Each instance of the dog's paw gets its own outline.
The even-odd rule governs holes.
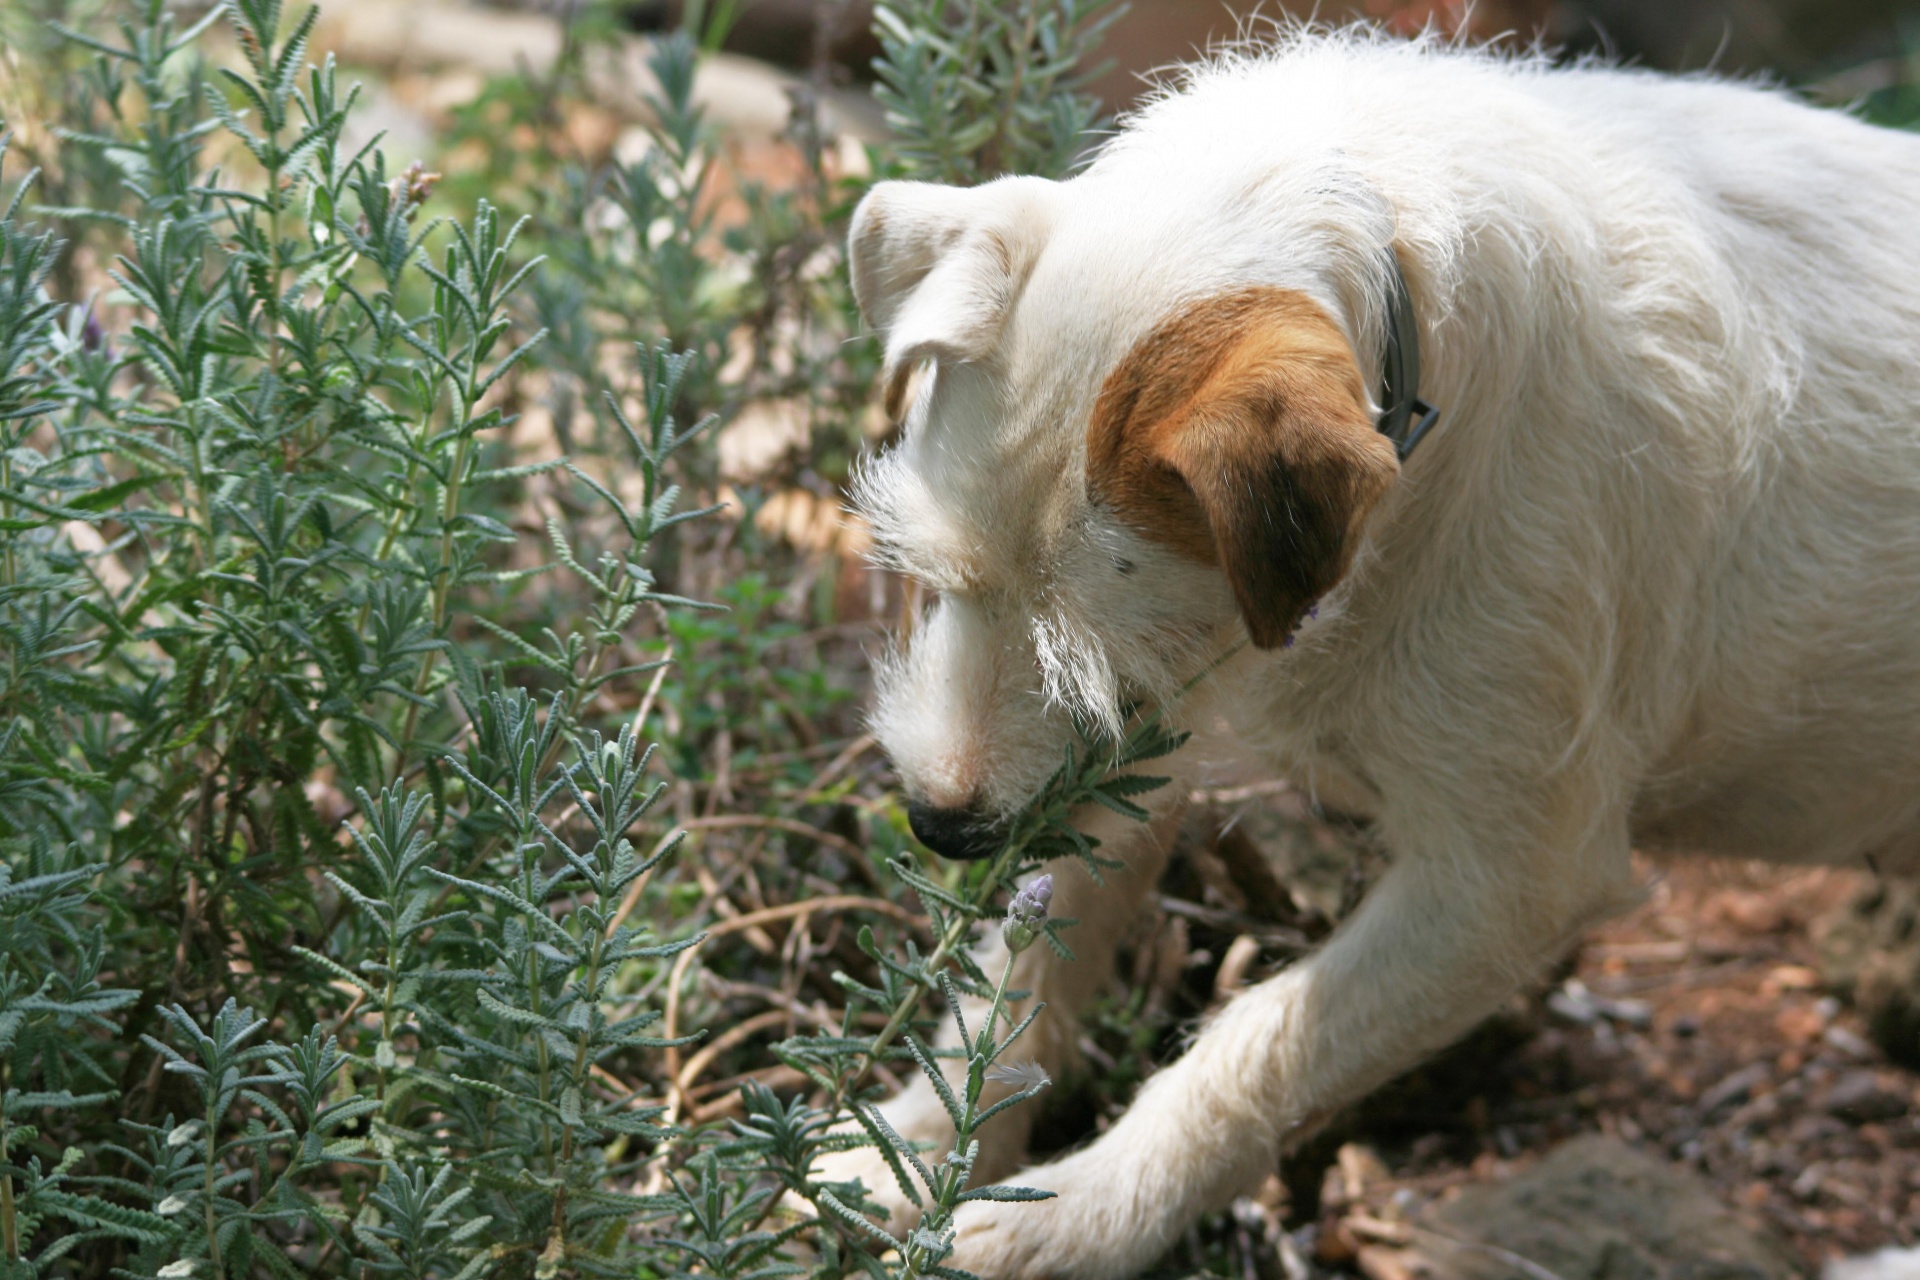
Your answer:
[[[974,1201],[962,1206],[955,1216],[954,1251],[945,1264],[990,1280],[1121,1280],[1147,1267],[1162,1251],[1170,1215],[1166,1207],[1144,1202],[1131,1185],[1126,1170],[1100,1169],[1090,1150],[1050,1165],[1031,1168],[1009,1179],[1006,1185],[1053,1192],[1053,1198],[1039,1201]]]

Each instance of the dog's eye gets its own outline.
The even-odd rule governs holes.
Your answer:
[[[1119,556],[1114,556],[1113,563],[1116,571],[1124,576],[1130,575],[1136,571],[1137,565],[1129,559]]]

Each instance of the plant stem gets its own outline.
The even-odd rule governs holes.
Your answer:
[[[206,1120],[206,1152],[203,1185],[204,1213],[209,1254],[216,1280],[224,1275],[224,1266],[218,1238],[217,1185],[219,1168],[218,1157],[217,1124],[219,1117],[215,1107],[218,1096],[218,1084],[216,1080],[209,1092],[209,1102]]]
[[[1010,953],[1004,966],[989,1007],[983,1037],[987,1042],[991,1042],[996,1021],[1002,1010],[1005,1000],[1005,996],[1017,956]],[[969,1109],[973,1105],[970,1098]]]
[[[863,1053],[863,1061],[842,1092],[842,1098],[864,1084],[873,1067],[912,1017],[929,985],[901,1000],[885,1024]],[[926,960],[923,971],[936,976],[969,936],[975,917],[967,911],[957,914]],[[1008,870],[1016,864],[1027,842],[1023,836],[1009,841],[988,867],[988,871],[969,901],[976,910],[995,892]]]
[[[4,580],[0,584],[10,588],[15,584],[17,575],[15,537],[9,533],[0,548],[3,553],[3,566]],[[11,446],[10,441],[8,447],[0,450],[0,492],[10,493],[13,485]],[[8,499],[0,502],[0,519],[5,519],[10,529],[13,516],[13,504]]]
[[[18,1233],[13,1182],[10,1172],[4,1172],[9,1163],[8,1150],[10,1129],[4,1108],[4,1101],[9,1090],[7,1062],[0,1060],[0,1247],[4,1248],[5,1257],[10,1263],[19,1261]]]
[[[444,485],[438,557],[432,590],[433,626],[436,636],[443,630],[450,598],[454,541],[453,522],[458,517],[461,485],[469,459],[472,437],[469,426],[475,401],[466,399],[466,389],[461,387],[460,430],[453,460]],[[420,701],[409,700],[399,740],[399,758],[396,764],[396,779],[404,774],[407,745],[412,742],[419,715]],[[416,698],[424,696],[435,664],[436,650],[423,654],[413,688]],[[469,369],[466,380],[469,386],[474,382],[476,370]]]

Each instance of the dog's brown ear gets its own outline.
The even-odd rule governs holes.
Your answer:
[[[971,188],[899,181],[878,183],[857,207],[850,232],[849,257],[853,290],[864,317],[886,343],[886,366],[883,374],[889,415],[897,417],[907,377],[918,362],[927,359],[977,360],[991,352],[1005,320],[1050,232],[1052,199],[1058,184],[1039,178],[1014,177]]]
[[[1253,643],[1265,649],[1283,645],[1314,602],[1345,576],[1366,517],[1399,471],[1393,445],[1375,429],[1358,366],[1342,332],[1322,308],[1299,292],[1259,288],[1201,300],[1175,314],[1140,341],[1106,380],[1088,428],[1089,493],[1144,535],[1226,573]]]

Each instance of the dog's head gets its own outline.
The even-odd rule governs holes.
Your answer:
[[[1264,282],[1231,259],[1139,219],[1087,185],[1017,177],[970,189],[898,182],[878,185],[857,211],[850,240],[853,285],[862,312],[884,342],[888,410],[906,413],[901,442],[865,469],[856,491],[884,559],[924,583],[935,597],[909,640],[882,664],[875,729],[906,783],[916,834],[940,854],[977,857],[998,848],[995,828],[1030,798],[1060,762],[1076,718],[1114,731],[1126,702],[1163,699],[1242,635],[1263,650],[1284,646],[1309,609],[1348,573],[1366,516],[1398,471],[1393,446],[1375,430],[1368,390],[1347,337],[1326,306],[1303,290]]]

